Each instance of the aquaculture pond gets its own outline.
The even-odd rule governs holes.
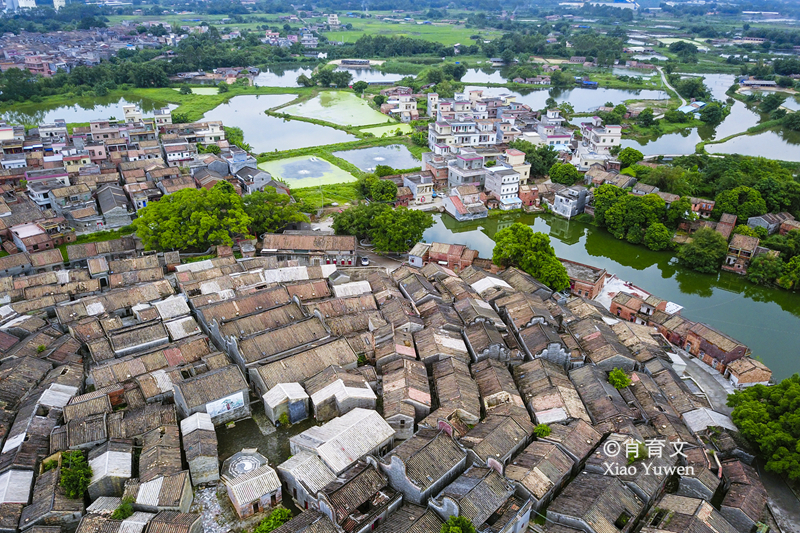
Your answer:
[[[356,178],[346,171],[323,159],[313,156],[301,156],[260,163],[258,167],[285,182],[292,188],[310,187],[356,181]]]
[[[387,146],[377,147],[345,151],[334,152],[333,155],[341,158],[353,164],[361,170],[366,172],[370,172],[374,171],[377,165],[385,165],[395,169],[407,169],[419,167],[421,163],[411,153],[406,146],[400,145],[391,145]]]
[[[794,373],[800,363],[800,345],[796,340],[796,332],[800,330],[800,299],[796,293],[753,285],[740,276],[722,272],[712,275],[700,274],[677,265],[672,252],[657,252],[616,239],[606,231],[597,227],[551,216],[513,215],[470,222],[459,223],[447,215],[438,215],[434,216],[435,224],[423,235],[424,241],[467,244],[480,252],[481,257],[491,257],[496,232],[518,221],[530,225],[534,230],[549,234],[556,253],[560,257],[603,268],[609,273],[684,307],[681,313],[687,319],[705,322],[744,343],[772,369],[778,380]]]
[[[205,114],[204,120],[221,120],[227,126],[240,127],[243,131],[245,141],[251,144],[255,153],[278,151],[345,142],[357,140],[357,137],[340,130],[307,122],[278,118],[266,115],[265,110],[288,103],[297,97],[296,95],[246,95],[236,96]]]
[[[3,120],[14,124],[35,125],[42,123],[50,123],[57,119],[63,119],[68,123],[87,123],[92,120],[114,118],[120,120],[124,119],[123,106],[129,104],[137,105],[143,112],[145,116],[150,115],[157,109],[167,107],[171,110],[175,109],[177,105],[142,98],[103,97],[77,98],[74,105],[56,105],[44,103],[15,103],[11,108],[0,112]]]
[[[753,135],[747,135],[734,138],[720,144],[707,145],[706,150],[711,153],[724,154],[736,154],[752,156],[759,156],[787,161],[800,162],[800,132],[783,129],[779,129],[775,131],[767,131]]]
[[[302,117],[320,120],[343,126],[360,126],[393,122],[385,115],[370,107],[368,103],[353,93],[340,91],[326,91],[311,99],[282,109],[281,112]]]
[[[395,134],[399,130],[405,134],[414,132],[412,128],[409,124],[403,123],[396,123],[388,125],[360,129],[361,133],[370,133],[376,137],[391,136]]]
[[[665,91],[649,89],[633,90],[613,89],[601,87],[597,89],[569,88],[533,89],[529,92],[522,93],[501,87],[489,87],[467,86],[465,90],[483,90],[484,95],[490,96],[509,95],[515,95],[517,102],[526,104],[536,110],[545,108],[547,99],[553,97],[558,103],[569,102],[577,113],[583,113],[592,111],[608,102],[619,104],[631,99],[644,100],[662,100],[670,98]]]

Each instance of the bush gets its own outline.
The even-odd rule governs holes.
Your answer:
[[[647,449],[644,443],[637,441],[637,447],[636,451],[627,451],[627,464],[629,465],[639,460],[647,459],[649,457]]]
[[[623,370],[619,368],[615,368],[609,373],[608,382],[617,389],[622,389],[627,387],[631,384],[631,380]]]
[[[92,470],[81,450],[62,453],[62,461],[60,485],[65,491],[67,497],[71,499],[82,499],[91,481],[92,475]]]
[[[549,436],[551,432],[549,425],[545,424],[538,424],[534,429],[534,433],[537,438],[543,438]]]
[[[134,511],[133,504],[132,506],[134,500],[130,498],[125,498],[122,502],[114,511],[111,515],[110,519],[117,520],[124,520],[128,518],[133,515]]]
[[[474,526],[468,518],[461,516],[452,516],[440,527],[440,533],[476,533],[476,530]]]
[[[254,528],[252,533],[269,533],[277,529],[292,518],[292,513],[288,509],[281,507],[277,507]]]
[[[278,422],[280,426],[289,427],[290,425],[290,421],[287,413],[284,413],[279,416],[278,421]]]

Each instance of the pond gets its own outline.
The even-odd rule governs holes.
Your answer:
[[[310,68],[292,66],[292,68],[284,69],[279,66],[274,66],[263,70],[253,80],[254,85],[262,87],[298,87],[297,79],[302,73],[310,77],[314,69]]]
[[[525,94],[504,88],[471,86],[467,86],[464,90],[483,90],[484,95],[491,96],[506,95],[510,94],[517,96],[516,101],[528,105],[535,110],[543,109],[548,98],[552,97],[558,102],[568,102],[572,104],[576,113],[583,113],[592,111],[610,101],[616,105],[630,99],[653,100],[669,99],[665,91],[648,89],[632,90],[601,88],[595,89],[567,88],[537,89]]]
[[[359,130],[363,133],[370,133],[376,137],[393,136],[398,130],[405,134],[413,132],[413,128],[408,123],[396,123],[390,125],[367,128]]]
[[[500,69],[487,68],[481,69],[470,68],[460,81],[463,83],[496,83],[500,84],[508,82],[506,78],[502,73]]]
[[[243,131],[245,141],[251,144],[255,153],[287,150],[357,140],[357,137],[333,128],[301,121],[287,120],[266,115],[265,110],[287,103],[295,99],[296,95],[246,95],[236,96],[205,114],[204,120],[221,120],[227,126],[240,127]]]
[[[395,82],[400,80],[406,75],[385,72],[375,69],[368,68],[360,69],[352,69],[343,67],[339,67],[335,71],[344,71],[352,73],[352,82],[362,81],[371,82],[381,81],[382,82]]]
[[[167,106],[171,111],[179,106],[175,104],[167,104],[153,100],[140,98],[123,98],[118,96],[96,97],[88,98],[79,98],[74,105],[55,105],[44,103],[34,103],[14,104],[12,109],[2,112],[2,119],[10,123],[28,125],[37,125],[43,123],[51,123],[57,119],[63,119],[68,123],[87,123],[92,120],[105,119],[113,117],[121,121],[124,117],[122,106],[129,104],[135,104],[142,110],[145,116],[152,115],[153,111]]]
[[[313,156],[300,156],[261,163],[257,167],[286,182],[292,188],[299,188],[350,182],[356,181],[356,178],[346,171],[323,159]]]
[[[706,149],[709,153],[730,154],[737,154],[751,156],[760,156],[775,159],[794,162],[800,162],[800,132],[779,129],[774,131],[767,131],[753,135],[747,135],[734,138],[721,144],[707,145]]]
[[[424,241],[465,244],[479,251],[481,257],[491,257],[494,244],[492,238],[497,231],[517,221],[530,225],[534,230],[549,234],[557,256],[599,267],[660,297],[684,306],[681,314],[688,319],[707,323],[744,343],[773,370],[776,379],[782,379],[797,371],[800,360],[800,345],[796,340],[796,332],[800,330],[800,298],[791,292],[757,286],[734,274],[721,272],[714,275],[700,274],[677,265],[671,253],[657,252],[616,239],[603,229],[550,216],[523,215],[494,218],[460,224],[449,216],[436,214],[434,218],[435,224],[424,233]]]
[[[656,60],[667,61],[669,58],[661,54],[653,53],[643,53],[641,54],[637,54],[632,56],[633,59],[642,61],[649,60]]]
[[[655,71],[649,71],[636,69],[622,68],[612,68],[612,74],[616,76],[620,76],[639,77],[644,79],[648,79],[654,76],[659,74]]]
[[[282,113],[321,120],[344,126],[359,126],[394,122],[385,115],[370,107],[367,102],[351,92],[335,91],[325,91],[314,98],[282,109]]]
[[[376,147],[354,150],[333,152],[334,155],[343,159],[351,163],[363,171],[372,173],[377,165],[385,165],[398,170],[415,168],[420,166],[420,161],[413,156],[406,146],[400,145],[390,145],[388,146]]]

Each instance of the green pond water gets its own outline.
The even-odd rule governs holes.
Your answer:
[[[321,120],[344,126],[360,126],[393,122],[385,115],[371,108],[367,102],[350,92],[332,91],[327,91],[310,100],[281,109],[281,112],[302,117]]]
[[[268,172],[273,176],[281,179],[293,188],[299,188],[357,181],[353,175],[323,159],[313,156],[300,156],[261,163],[257,167]]]
[[[517,221],[530,225],[534,230],[549,234],[557,256],[601,268],[658,296],[683,306],[682,315],[691,320],[705,322],[749,346],[753,353],[772,369],[777,380],[800,371],[800,345],[794,336],[800,329],[800,297],[797,293],[754,285],[737,275],[723,272],[713,275],[702,274],[680,267],[670,252],[656,252],[615,239],[604,229],[547,215],[527,215],[502,217],[459,223],[447,215],[434,215],[435,224],[424,233],[424,241],[466,244],[480,252],[481,257],[491,257],[495,233]]]

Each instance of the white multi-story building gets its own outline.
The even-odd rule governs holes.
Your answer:
[[[602,155],[609,154],[612,147],[621,145],[621,140],[622,134],[620,125],[609,125],[603,126],[601,120],[597,117],[593,117],[591,121],[586,123],[581,123],[581,133],[583,137],[583,143],[592,151]]]
[[[504,210],[516,209],[521,208],[522,203],[518,195],[519,191],[520,174],[510,166],[503,165],[499,165],[494,167],[487,169],[484,188],[487,193],[491,193],[500,203],[500,208]]]

